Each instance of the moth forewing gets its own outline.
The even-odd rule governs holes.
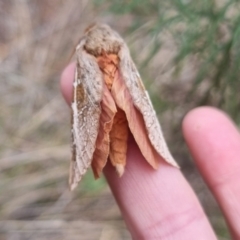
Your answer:
[[[168,148],[162,132],[161,127],[150,99],[148,92],[146,91],[138,71],[130,56],[126,45],[124,45],[119,54],[120,58],[120,71],[125,82],[132,97],[134,104],[141,113],[143,117],[148,134],[150,140],[155,149],[161,156],[166,161],[170,164],[174,166],[178,167],[178,165],[173,158]]]
[[[75,78],[73,84],[72,120],[72,140],[73,138],[72,147],[72,158],[69,181],[71,189],[75,188],[88,168],[91,164],[93,154],[95,150],[95,145],[98,133],[101,110],[100,104],[102,95],[102,76],[94,57],[85,52],[83,47],[84,45],[80,43],[77,48],[76,52],[77,56],[77,61],[75,73]]]
[[[72,121],[73,155],[70,171],[70,183],[71,189],[75,188],[88,168],[91,164],[96,178],[98,177],[105,165],[108,156],[119,175],[123,175],[126,162],[126,157],[128,130],[128,126],[132,133],[143,155],[152,167],[157,168],[161,158],[174,166],[178,166],[171,155],[165,142],[161,128],[147,92],[145,89],[137,69],[130,56],[129,50],[121,37],[107,25],[99,24],[88,28],[76,49],[77,61],[75,79],[73,85]]]

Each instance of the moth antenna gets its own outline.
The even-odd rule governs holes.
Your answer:
[[[86,33],[95,26],[98,24],[95,22],[94,22],[92,23],[85,29],[84,33]]]

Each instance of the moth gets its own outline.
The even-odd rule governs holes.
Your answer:
[[[108,160],[114,166],[118,175],[122,176],[126,164],[127,142],[130,132],[131,132],[142,154],[146,160],[154,169],[158,168],[161,158],[173,166],[178,166],[169,151],[163,136],[162,131],[149,97],[148,93],[145,89],[137,69],[131,58],[128,47],[120,35],[105,24],[96,24],[88,28],[76,48],[76,53],[77,61],[73,86],[72,117],[72,158],[70,166],[70,173],[69,182],[71,190],[73,190],[91,165],[95,178],[99,177]]]

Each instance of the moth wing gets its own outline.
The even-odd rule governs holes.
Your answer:
[[[72,127],[73,151],[70,167],[70,171],[69,182],[71,190],[75,188],[91,164],[95,148],[95,146],[99,128],[99,123],[101,111],[100,102],[101,102],[103,85],[102,78],[102,74],[94,57],[86,52],[83,47],[84,45],[84,39],[77,48],[77,64],[75,72],[73,100],[72,105]]]
[[[129,50],[125,44],[124,44],[119,52],[120,62],[120,70],[122,77],[125,82],[131,96],[134,104],[140,112],[142,114],[148,134],[149,139],[151,143],[160,156],[167,162],[172,165],[178,167],[177,163],[176,163],[171,154],[168,148],[162,132],[161,127],[158,120],[154,109],[147,91],[146,91],[141,79],[140,75],[137,69],[130,56]]]

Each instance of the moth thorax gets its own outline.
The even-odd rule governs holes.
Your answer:
[[[101,55],[103,51],[104,52],[108,54],[112,53],[114,54],[118,54],[123,42],[121,38],[116,32],[112,30],[107,26],[103,24],[101,25],[95,25],[88,30],[87,30],[86,34],[85,47],[86,51],[95,56]]]
[[[87,52],[97,57],[101,55],[102,55],[103,52],[110,54],[115,54],[117,55],[120,49],[120,46],[118,42],[113,42],[111,43],[102,41],[102,42],[96,45],[95,41],[92,41],[92,39],[90,39],[86,41],[85,48]]]

